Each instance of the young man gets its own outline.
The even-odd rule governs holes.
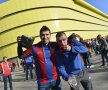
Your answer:
[[[3,61],[0,65],[0,71],[2,71],[3,77],[4,86],[4,90],[8,90],[7,87],[7,77],[9,81],[10,90],[13,90],[12,83],[11,69],[11,65],[10,62],[7,61],[7,57],[5,55],[3,58]]]
[[[101,55],[102,61],[102,65],[100,66],[108,66],[108,54],[107,56],[108,52],[108,44],[105,38],[101,38],[103,37],[99,34],[97,37],[98,43],[99,43],[99,47]],[[106,58],[106,62],[105,61]],[[107,62],[107,64],[105,63]]]
[[[35,44],[31,47],[29,48],[25,51],[24,52],[22,51],[20,41],[21,43],[21,37],[18,38],[18,55],[20,58],[22,54],[24,58],[31,56],[33,56],[35,64],[37,78],[38,90],[51,90],[49,89],[56,90],[61,90],[60,81],[60,79],[57,72],[56,67],[55,50],[54,52],[55,45],[56,47],[55,43],[51,42],[50,41],[51,36],[51,32],[49,28],[47,26],[43,26],[40,30],[40,37],[41,41],[39,43]]]
[[[79,90],[79,82],[81,82],[81,83],[84,88],[84,90],[92,90],[92,85],[91,80],[87,72],[84,67],[84,65],[82,61],[83,61],[80,55],[82,53],[88,52],[87,51],[87,49],[81,42],[77,41],[74,37],[71,41],[73,42],[73,46],[72,44],[69,45],[67,37],[65,33],[63,32],[58,32],[56,35],[56,39],[58,44],[60,48],[59,47],[58,51],[56,51],[57,62],[58,68],[59,73],[60,73],[65,81],[67,81],[70,86],[70,89],[73,90]]]

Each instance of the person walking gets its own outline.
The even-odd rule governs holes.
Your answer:
[[[33,79],[33,71],[32,73],[33,67],[33,62],[32,57],[27,57],[25,60],[26,64],[25,62],[26,67],[25,65],[26,68],[25,72],[26,70],[26,80],[28,80],[28,77],[30,73],[30,78]]]
[[[59,47],[56,52],[57,63],[57,67],[59,72],[65,81],[67,81],[70,86],[70,90],[79,90],[79,82],[81,82],[81,83],[84,88],[84,90],[93,90],[92,85],[91,78],[88,73],[87,71],[88,70],[84,68],[84,62],[83,64],[82,59],[80,55],[82,53],[84,53],[88,51],[88,50],[85,45],[80,42],[74,38],[70,40],[73,42],[73,45],[68,43],[68,39],[65,33],[63,32],[58,32],[56,35],[56,40],[58,44]]]
[[[13,72],[16,71],[17,64],[15,63],[17,62],[13,62],[12,65],[12,70]]]
[[[8,90],[7,87],[7,77],[9,81],[9,84],[10,90],[13,90],[12,81],[11,68],[12,67],[10,62],[7,61],[7,57],[5,55],[3,58],[3,61],[0,65],[0,71],[2,71],[3,78],[4,86],[4,90]]]
[[[91,39],[92,45],[92,47],[96,55],[98,54],[98,52],[96,46],[96,37],[93,41],[93,39]]]
[[[106,40],[107,39],[101,38],[103,37],[99,34],[97,37],[98,42],[99,44],[99,48],[102,60],[102,65],[100,66],[108,66],[108,54],[107,56],[108,52],[108,44]],[[106,62],[105,61],[106,58]],[[105,63],[107,62],[107,64]]]
[[[21,37],[18,37],[18,57],[21,58],[21,57],[24,58],[31,56],[33,56],[34,60],[36,73],[37,77],[38,90],[61,90],[61,83],[60,78],[57,72],[56,65],[56,61],[54,47],[55,49],[56,44],[55,42],[51,42],[50,40],[51,36],[51,32],[49,28],[46,26],[42,26],[42,28],[40,30],[40,37],[41,41],[39,43],[35,44],[28,48],[27,49],[27,50],[23,52],[21,44],[21,39],[22,41]]]
[[[85,67],[89,68],[87,67],[92,68],[94,67],[94,66],[91,60],[91,50],[90,49],[91,45],[84,40],[82,40],[84,39],[80,37],[80,42],[86,46],[88,50],[87,52],[83,53],[82,54],[82,55],[84,62]]]
[[[26,70],[26,63],[24,59],[22,59],[20,65],[22,66],[23,70],[24,74]]]
[[[2,71],[0,71],[0,81],[2,81],[3,80],[2,75]],[[0,62],[0,64],[1,64],[1,63]]]

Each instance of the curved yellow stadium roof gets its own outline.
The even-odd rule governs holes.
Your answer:
[[[1,60],[3,56],[8,56],[6,57],[11,58],[17,56],[17,44],[16,40],[17,36],[23,35],[32,36],[36,36],[35,42],[34,43],[38,42],[40,40],[39,36],[39,32],[40,28],[44,25],[48,26],[51,30],[52,34],[52,40],[55,40],[55,36],[56,32],[63,31],[65,31],[67,35],[70,35],[72,33],[76,33],[83,37],[84,39],[93,38],[94,38],[99,34],[104,35],[102,36],[108,35],[108,20],[107,16],[102,15],[98,13],[92,12],[91,10],[87,9],[88,5],[83,4],[87,7],[81,7],[82,3],[75,2],[77,1],[75,0],[9,0],[5,2],[0,4],[0,60]]]

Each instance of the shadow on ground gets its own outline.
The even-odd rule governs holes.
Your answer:
[[[107,72],[108,71],[108,67],[104,67],[106,66],[102,67],[99,67],[91,69],[89,69],[89,72],[92,73],[96,73],[103,72]]]

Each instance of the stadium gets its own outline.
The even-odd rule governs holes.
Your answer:
[[[7,56],[9,59],[12,58],[16,58],[17,56],[17,39],[16,41],[17,36],[25,35],[28,36],[34,36],[35,38],[34,44],[35,42],[36,44],[39,40],[40,42],[39,32],[40,28],[44,25],[48,26],[51,30],[52,37],[51,38],[52,41],[55,41],[55,34],[60,31],[65,31],[68,36],[73,33],[76,33],[83,37],[85,39],[97,38],[95,37],[99,34],[102,34],[100,35],[104,36],[108,35],[108,16],[99,10],[87,3],[86,0],[4,0],[2,1],[7,1],[0,4],[0,48],[0,59],[1,61],[3,56]]]

